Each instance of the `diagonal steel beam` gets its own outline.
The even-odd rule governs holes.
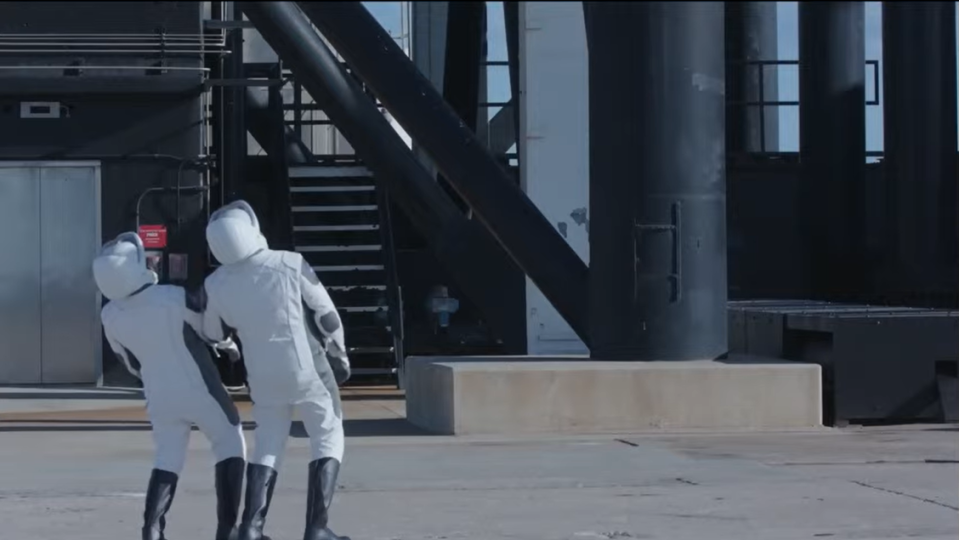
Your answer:
[[[493,156],[456,114],[439,93],[361,3],[355,2],[298,2],[304,12],[407,132],[433,159],[438,169],[469,205],[473,211],[582,340],[588,344],[588,268],[536,206],[509,177]]]

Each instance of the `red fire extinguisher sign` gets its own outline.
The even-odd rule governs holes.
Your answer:
[[[142,241],[145,249],[162,249],[166,247],[167,243],[167,228],[163,225],[139,225],[138,234]]]

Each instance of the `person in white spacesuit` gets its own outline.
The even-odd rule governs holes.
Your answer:
[[[236,408],[221,382],[206,343],[202,339],[202,317],[198,300],[179,286],[157,285],[157,275],[147,268],[143,245],[136,233],[129,232],[104,245],[93,262],[93,274],[100,291],[109,301],[101,311],[102,326],[110,346],[129,371],[142,380],[155,446],[155,463],[147,488],[142,535],[143,540],[164,540],[165,515],[172,504],[179,476],[183,467],[192,426],[196,425],[211,443],[216,460],[215,483],[217,502],[217,523],[216,540],[227,540],[235,537],[245,464],[245,446],[240,419]],[[240,352],[231,341],[210,344],[225,352],[235,361]]]
[[[205,234],[211,251],[222,266],[207,278],[205,288],[207,301],[203,326],[209,340],[222,341],[235,332],[242,346],[256,425],[253,450],[247,470],[245,505],[240,527],[239,540],[264,540],[263,529],[295,410],[309,435],[312,457],[309,466],[306,527],[303,540],[334,540],[340,538],[328,528],[329,511],[344,450],[343,418],[337,386],[349,377],[350,369],[341,320],[329,295],[309,265],[299,253],[269,249],[252,208],[245,201],[236,201],[216,211],[210,218]]]

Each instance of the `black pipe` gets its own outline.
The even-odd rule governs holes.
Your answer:
[[[435,88],[360,2],[298,2],[305,13],[410,135],[432,158],[440,171],[469,205],[477,217],[490,231],[582,340],[588,344],[588,268],[548,220],[511,179],[485,146],[456,115]]]
[[[804,222],[808,268],[809,296],[814,299],[841,301],[857,301],[867,282],[865,255],[865,69],[864,2],[818,2],[800,1],[798,7],[800,82],[800,157],[802,172],[802,214]]]
[[[245,114],[245,90],[243,86],[231,86],[223,89],[223,100],[224,116],[223,121],[222,166],[220,177],[223,189],[223,203],[234,200],[244,184],[244,165],[247,156]],[[230,54],[224,63],[224,76],[229,79],[242,79],[245,75],[243,48],[243,28],[230,29],[227,40]],[[234,21],[242,21],[242,12],[236,8],[236,3],[234,2],[232,17]]]
[[[478,125],[480,72],[484,67],[481,62],[483,55],[483,44],[485,36],[486,2],[458,1],[450,3],[448,9],[443,90],[443,96],[464,123],[475,133]]]
[[[591,357],[598,360],[682,361],[720,358],[727,353],[727,297],[724,138],[725,134],[723,2],[584,2],[589,60],[590,245],[590,331],[593,339]]]
[[[511,354],[522,354],[527,347],[524,310],[511,309],[504,297],[523,294],[524,281],[522,275],[480,223],[466,219],[422,166],[383,115],[332,53],[297,6],[291,2],[237,2],[265,39],[348,140],[361,158],[373,172],[378,189],[388,186],[390,195],[405,212],[413,224],[429,243],[438,261],[444,266],[458,286],[483,315],[487,324]]]
[[[486,3],[474,1],[449,2],[448,9],[442,92],[444,98],[455,111],[458,117],[472,132],[476,134],[479,117],[480,89],[481,71],[486,68],[482,64],[484,53],[483,47],[485,40]],[[456,192],[444,175],[440,174],[438,180],[444,190],[463,212],[469,212],[469,206]]]
[[[260,146],[265,149],[270,148],[271,140],[270,133],[272,121],[270,117],[269,91],[247,86],[245,100],[247,111],[246,119],[248,131]],[[288,164],[304,164],[311,161],[312,154],[295,130],[288,125],[284,125],[285,139],[285,158]]]
[[[774,102],[778,100],[778,66],[758,63],[777,60],[777,2],[738,1],[725,3],[726,83],[727,114],[726,125],[727,155],[749,152],[778,152],[778,108],[748,105],[746,103]]]
[[[947,286],[943,281],[947,274],[954,279],[957,236],[957,177],[956,34],[955,21],[956,7],[954,2],[882,2],[884,149],[883,168],[889,202],[887,255],[895,281],[886,285],[898,289],[890,292],[929,292]]]

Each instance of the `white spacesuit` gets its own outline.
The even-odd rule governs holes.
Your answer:
[[[239,511],[245,463],[245,444],[238,412],[220,380],[206,343],[202,339],[202,315],[193,297],[177,286],[157,285],[157,275],[146,267],[143,245],[136,233],[124,233],[102,247],[93,264],[93,274],[101,293],[111,301],[102,308],[101,317],[104,331],[110,346],[131,373],[142,379],[155,446],[155,463],[147,489],[142,536],[143,540],[163,540],[166,514],[172,503],[179,475],[183,467],[192,426],[196,425],[211,443],[216,460],[215,479],[217,499],[217,540],[227,540],[235,530]],[[234,344],[225,340],[213,346],[237,357],[239,353]]]
[[[208,338],[219,341],[235,332],[242,345],[256,424],[254,448],[247,472],[247,489],[239,539],[256,540],[263,538],[263,528],[295,410],[309,435],[312,455],[309,471],[305,540],[339,539],[328,527],[328,513],[344,451],[343,421],[337,384],[350,376],[341,320],[327,292],[302,256],[294,252],[270,250],[260,231],[258,221],[251,207],[243,201],[237,201],[220,209],[211,216],[206,232],[210,250],[222,266],[207,278],[205,285],[207,302],[203,326]]]

